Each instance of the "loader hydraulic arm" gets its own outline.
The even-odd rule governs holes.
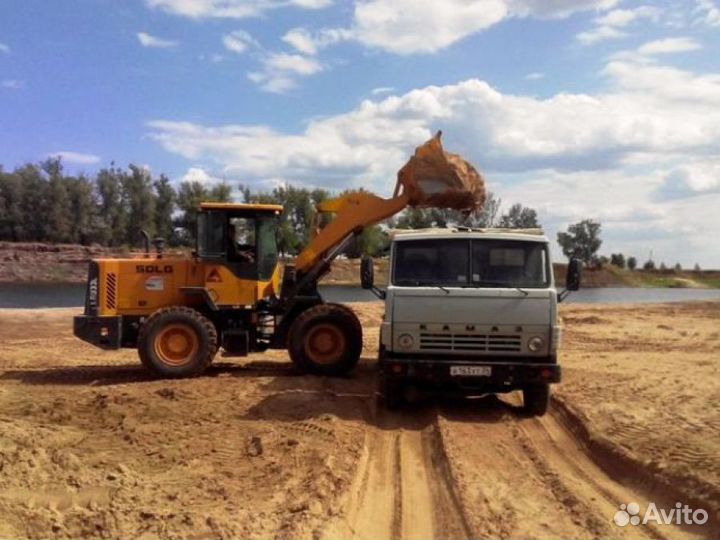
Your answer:
[[[296,259],[296,268],[299,273],[305,273],[315,266],[332,248],[337,246],[351,234],[361,232],[364,228],[375,224],[403,210],[409,203],[409,198],[405,193],[399,194],[397,188],[395,196],[389,199],[384,199],[370,193],[359,191],[321,202],[316,206],[319,213],[336,213],[336,218],[316,234]]]

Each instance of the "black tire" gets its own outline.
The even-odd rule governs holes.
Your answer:
[[[358,363],[362,349],[362,327],[357,317],[351,309],[338,304],[320,304],[303,311],[291,324],[288,336],[288,349],[291,360],[302,372],[327,376],[342,376],[351,371]]]
[[[399,410],[405,405],[404,384],[399,380],[392,377],[381,371],[378,376],[378,403],[384,408],[388,410]]]
[[[523,390],[523,395],[524,411],[527,415],[534,416],[542,416],[548,411],[550,400],[550,385],[547,383],[536,383],[538,384],[527,385]]]
[[[212,322],[195,310],[187,307],[176,306],[161,309],[150,316],[140,329],[138,337],[138,351],[140,359],[144,366],[162,377],[173,378],[189,377],[201,374],[212,361],[217,351],[217,332]],[[180,335],[180,339],[189,342],[173,351],[168,334],[174,331]]]

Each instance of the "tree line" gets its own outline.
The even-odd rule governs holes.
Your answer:
[[[188,232],[195,222],[195,213],[198,203],[203,200],[226,202],[231,200],[231,187],[224,182],[209,188],[198,182],[183,182],[176,188],[164,174],[154,178],[145,168],[134,165],[124,169],[113,166],[101,170],[94,176],[65,174],[60,159],[53,158],[38,164],[27,164],[7,173],[0,168],[0,240],[19,242],[73,243],[86,245],[97,244],[113,247],[139,245],[142,229],[152,236],[162,236],[172,245],[189,245],[192,241],[192,234]]]
[[[164,175],[154,176],[145,168],[135,165],[122,168],[113,165],[92,175],[67,175],[59,158],[52,158],[36,164],[27,164],[7,172],[0,165],[0,241],[96,244],[110,247],[141,246],[143,230],[153,237],[163,237],[170,246],[194,246],[198,206],[201,201],[275,203],[284,207],[278,230],[279,249],[283,254],[295,255],[308,243],[317,219],[315,206],[326,199],[349,192],[336,193],[320,188],[311,189],[287,185],[264,191],[253,191],[249,186],[239,185],[233,198],[233,187],[225,181],[209,186],[196,181],[185,181],[175,185]],[[409,209],[379,225],[366,228],[346,253],[352,258],[363,254],[378,255],[388,246],[388,229],[463,226],[533,228],[540,226],[535,209],[516,204],[501,214],[501,200],[490,192],[482,210],[468,214],[442,209]],[[323,226],[330,217],[322,216],[319,225]]]
[[[628,269],[634,272],[638,267],[638,259],[634,256],[626,256],[622,253],[612,253],[609,257],[597,254],[603,242],[600,237],[601,231],[601,224],[591,219],[586,219],[577,223],[569,225],[566,232],[558,232],[557,240],[562,249],[564,255],[569,258],[574,257],[580,259],[587,267],[599,269],[609,264],[621,269]],[[682,265],[678,262],[672,267],[667,267],[663,261],[658,266],[651,256],[642,265],[643,270],[651,271],[658,270],[662,272],[679,272],[683,270]],[[694,272],[700,272],[700,266],[696,263],[694,267]]]

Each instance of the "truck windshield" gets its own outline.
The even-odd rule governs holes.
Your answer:
[[[541,242],[532,242],[512,240],[476,240],[464,239],[450,240],[446,239],[399,241],[395,246],[392,283],[401,286],[434,286],[543,288],[549,286],[549,261],[545,244]]]
[[[477,240],[472,242],[472,284],[476,286],[499,287],[511,287],[532,288],[545,287],[549,286],[548,271],[548,259],[544,243],[535,242],[509,241],[501,240]]]

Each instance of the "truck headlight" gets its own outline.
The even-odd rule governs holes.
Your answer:
[[[407,334],[401,334],[398,338],[398,343],[399,347],[406,349],[412,348],[414,344],[414,339],[411,335],[406,333]]]
[[[537,352],[543,347],[544,343],[544,339],[539,336],[534,336],[528,340],[528,349],[533,352]]]

